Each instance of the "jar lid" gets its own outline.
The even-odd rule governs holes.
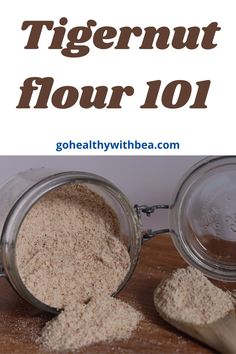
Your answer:
[[[185,260],[200,270],[206,275],[213,278],[225,281],[236,281],[236,156],[224,156],[222,157],[211,157],[202,160],[191,168],[184,176],[181,180],[170,206],[169,220],[172,237],[176,247]]]

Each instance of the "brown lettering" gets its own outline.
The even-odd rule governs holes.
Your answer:
[[[24,82],[23,86],[20,87],[20,88],[22,92],[19,103],[18,104],[16,108],[30,108],[30,104],[33,92],[33,91],[38,90],[38,86],[40,85],[41,86],[36,105],[35,104],[34,108],[48,108],[47,104],[52,87],[54,81],[53,78],[49,77],[42,78],[38,77],[30,77],[32,78],[27,78]],[[34,81],[37,86],[32,86]]]
[[[128,45],[130,40],[131,34],[135,34],[133,35],[137,37],[142,35],[142,29],[139,27],[129,28],[131,27],[124,27],[120,28],[120,33],[118,41],[116,47],[115,45],[115,49],[128,49],[130,48]]]
[[[134,93],[134,88],[131,86],[121,87],[123,86],[116,86],[112,87],[112,93],[109,104],[108,103],[107,108],[122,108],[121,105],[121,101],[124,94],[125,94],[128,96],[132,96]]]
[[[142,49],[151,49],[153,48],[153,44],[156,34],[158,34],[158,37],[156,41],[156,47],[159,49],[165,49],[169,47],[168,41],[170,33],[170,31],[168,27],[161,27],[157,29],[154,27],[146,27],[145,29],[145,33],[142,44],[141,45],[139,48]]]
[[[209,80],[205,80],[207,81],[200,81],[195,83],[198,85],[198,88],[195,100],[193,104],[193,105],[190,106],[190,108],[207,108],[207,105],[205,104],[209,89],[211,81]]]
[[[52,102],[53,106],[60,109],[64,109],[72,107],[77,101],[78,99],[79,94],[77,89],[75,87],[71,86],[64,86],[59,88],[53,93],[52,98]],[[63,102],[64,100],[64,104]]]
[[[52,21],[24,21],[22,25],[22,30],[26,30],[30,25],[31,27],[31,29],[27,44],[24,48],[27,49],[38,49],[38,45],[42,30],[44,26],[49,30],[51,30],[53,27],[54,22]]]
[[[117,34],[117,32],[115,28],[111,27],[100,27],[94,34],[93,41],[95,46],[98,48],[103,49],[107,49],[109,48],[113,45],[114,41],[105,42],[104,40],[114,39]]]
[[[185,47],[189,49],[195,49],[198,47],[198,43],[197,43],[200,31],[200,28],[198,27],[192,27],[188,28],[188,34],[185,27],[178,27],[174,28],[174,30],[175,32],[173,37],[172,44],[173,48],[177,49],[181,49]],[[186,36],[186,40],[185,38]]]
[[[202,42],[202,48],[207,49],[212,49],[216,47],[218,45],[213,43],[213,42],[216,32],[221,30],[220,26],[219,28],[217,22],[212,22],[212,23],[207,26],[208,27],[204,27],[201,29],[205,32],[204,35]]]

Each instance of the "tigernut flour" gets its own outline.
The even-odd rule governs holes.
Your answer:
[[[85,185],[73,183],[62,186],[44,195],[31,209],[26,216],[22,224],[17,238],[16,257],[18,269],[21,277],[28,290],[38,299],[50,306],[63,310],[59,316],[49,322],[43,330],[40,342],[53,350],[71,350],[100,341],[127,338],[136,327],[141,317],[139,313],[128,305],[111,297],[126,276],[130,266],[130,258],[126,248],[121,239],[120,227],[118,219],[112,208],[106,203],[104,199]]]
[[[124,339],[128,339],[131,335],[134,329],[138,324],[141,318],[140,313],[127,304],[119,300],[106,295],[106,296],[92,298],[87,304],[77,304],[71,303],[55,320],[51,320],[45,327],[43,330],[41,340],[46,346],[55,350],[74,350],[93,343],[93,344],[104,341],[110,341]]]
[[[190,266],[186,268],[178,269],[159,286],[154,293],[154,302],[158,311],[163,313],[170,319],[199,325],[212,323],[225,315],[234,308],[231,295],[212,284],[200,271]]]

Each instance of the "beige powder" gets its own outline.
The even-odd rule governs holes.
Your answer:
[[[159,286],[154,293],[154,302],[157,310],[165,314],[168,318],[179,321],[183,321],[187,323],[199,324],[207,324],[215,321],[222,317],[234,308],[230,295],[214,285],[198,270],[190,266],[189,267],[177,270]]]
[[[23,222],[17,239],[16,258],[20,275],[25,285],[34,296],[50,306],[65,310],[58,317],[50,322],[43,331],[42,342],[51,349],[75,349],[98,341],[127,338],[136,327],[140,319],[140,314],[125,303],[110,297],[122,282],[130,267],[130,257],[124,244],[120,241],[121,237],[118,219],[111,207],[107,205],[103,198],[83,184],[67,184],[52,191],[41,198],[28,213]]]
[[[30,210],[22,224],[18,237],[16,253],[19,272],[25,284],[34,296],[52,307],[61,308],[76,298],[81,303],[86,302],[97,293],[112,294],[120,284],[126,275],[130,265],[129,255],[123,243],[119,241],[120,233],[118,220],[113,211],[100,196],[81,184],[68,184],[47,194]]]
[[[88,304],[79,305],[71,303],[56,319],[49,322],[44,329],[40,341],[49,347],[55,350],[73,350],[99,342],[104,341],[109,341],[129,338],[132,332],[138,324],[141,318],[141,314],[127,304],[117,299],[107,296],[93,298]]]

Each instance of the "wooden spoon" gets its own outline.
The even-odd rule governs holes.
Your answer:
[[[222,353],[232,354],[236,354],[236,321],[235,314],[234,310],[229,311],[225,316],[212,323],[208,324],[199,325],[191,323],[188,323],[181,321],[174,320],[170,318],[160,309],[154,300],[155,306],[157,311],[163,319],[181,331],[184,332],[190,336],[211,347]]]

